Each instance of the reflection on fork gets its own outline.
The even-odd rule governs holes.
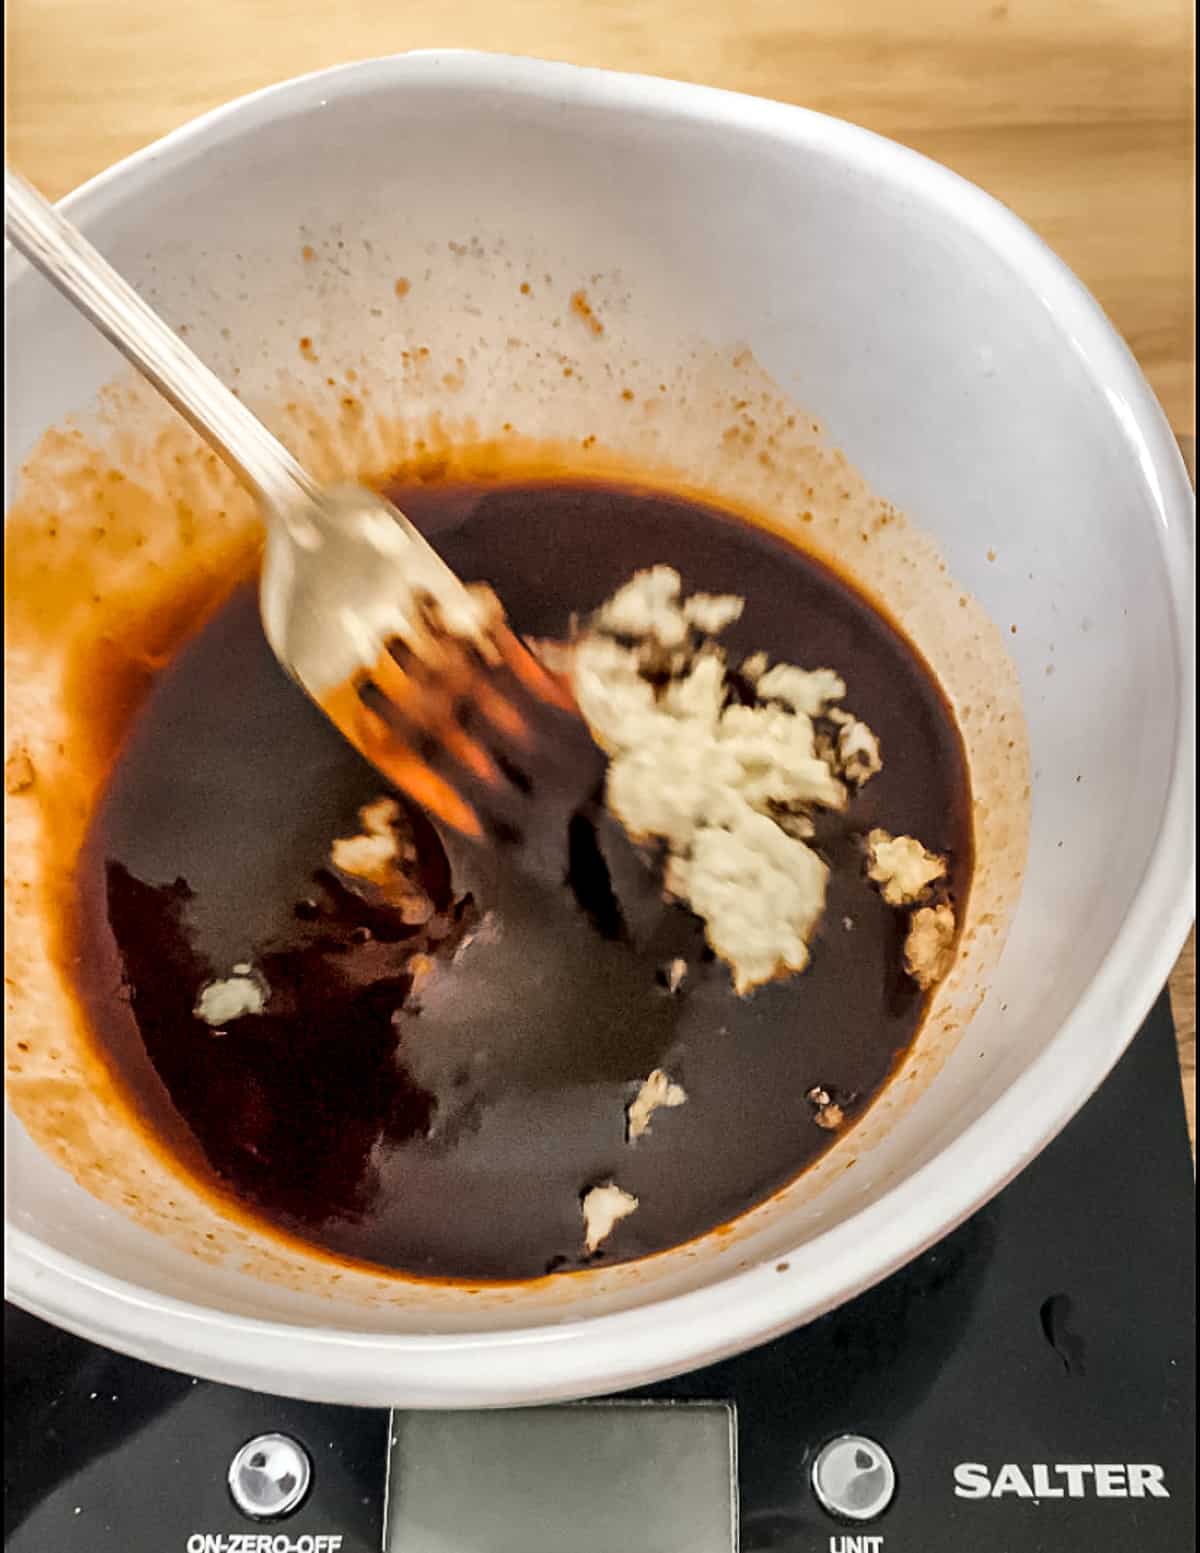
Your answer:
[[[354,673],[321,698],[322,709],[357,749],[392,783],[437,818],[470,838],[521,841],[527,807],[568,787],[581,797],[596,790],[605,763],[578,711],[567,679],[545,667],[500,619],[482,640],[458,636],[446,627],[435,600],[419,599],[420,648],[396,636],[389,638],[373,664]]]

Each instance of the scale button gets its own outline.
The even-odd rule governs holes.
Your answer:
[[[311,1463],[305,1450],[298,1442],[282,1434],[270,1433],[255,1437],[242,1446],[232,1460],[228,1474],[228,1485],[236,1506],[245,1515],[258,1521],[284,1517],[297,1510],[305,1497],[311,1481]]]
[[[857,1522],[870,1521],[881,1515],[891,1503],[896,1487],[896,1474],[890,1458],[880,1445],[868,1438],[856,1435],[844,1435],[830,1441],[821,1450],[813,1463],[812,1480],[814,1491],[821,1505],[834,1516]]]

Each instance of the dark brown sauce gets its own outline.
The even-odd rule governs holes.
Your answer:
[[[571,834],[571,881],[538,881],[505,864],[485,884],[415,811],[409,814],[433,917],[416,927],[343,887],[328,869],[332,839],[356,832],[358,808],[382,794],[382,782],[280,671],[262,637],[253,589],[242,588],[164,670],[130,730],[80,856],[77,979],[91,1027],[150,1125],[180,1156],[267,1221],[337,1254],[432,1278],[518,1279],[585,1265],[580,1195],[610,1179],[641,1200],[591,1261],[618,1262],[677,1245],[736,1217],[795,1177],[831,1144],[806,1094],[822,1086],[853,1121],[879,1092],[917,1031],[926,1000],[901,969],[905,916],[887,908],[864,875],[859,836],[876,825],[915,836],[951,861],[950,895],[962,905],[970,877],[969,796],[961,739],[932,676],[902,636],[839,577],[769,533],[688,501],[637,489],[550,483],[507,486],[399,486],[390,493],[464,577],[492,582],[520,633],[555,638],[641,567],[667,561],[682,571],[686,589],[743,593],[746,614],[724,637],[732,657],[758,650],[809,667],[834,666],[848,681],[847,704],[879,734],[885,765],[842,816],[822,819],[817,844],[832,868],[826,913],[809,970],[739,1001],[691,915],[623,876],[609,892],[592,827],[580,820]],[[267,1009],[215,1031],[193,1013],[202,986],[251,961],[271,988]],[[687,1089],[686,1105],[659,1112],[636,1146],[625,1141],[625,1107],[656,1065]],[[676,956],[688,962],[682,987],[670,993],[661,969]],[[413,992],[413,953],[432,955],[434,973]]]

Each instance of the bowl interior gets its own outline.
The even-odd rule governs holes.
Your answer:
[[[727,1258],[530,1318],[535,1323],[631,1310],[716,1283],[808,1243],[753,1335],[816,1310],[869,1281],[992,1191],[1071,1114],[1115,1059],[1151,1000],[1182,935],[1191,838],[1186,813],[1190,542],[1186,481],[1148,389],[1090,301],[1016,222],[973,190],[895,147],[813,116],[717,94],[543,66],[449,55],[381,62],[291,86],[212,119],[98,181],[71,208],[92,239],[254,404],[278,403],[281,363],[318,401],[348,362],[384,363],[426,337],[446,356],[497,339],[497,321],[553,350],[577,322],[569,298],[581,288],[636,372],[675,370],[695,340],[728,352],[744,345],[878,491],[934,538],[955,577],[1003,629],[1020,676],[1032,755],[1032,832],[1025,882],[1006,950],[985,1002],[941,1073],[861,1163]],[[84,1283],[135,1282],[152,1301],[348,1334],[506,1331],[526,1319],[500,1304],[482,1313],[348,1306],[197,1261],[91,1198],[43,1157],[9,1117],[8,1221],[38,1265],[19,1298],[54,1283],[69,1259]],[[10,257],[8,483],[45,428],[91,406],[119,360],[43,283]],[[461,394],[464,413],[488,421],[498,391],[484,352]],[[691,1358],[722,1340],[697,1329]]]

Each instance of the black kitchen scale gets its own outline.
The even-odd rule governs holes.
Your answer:
[[[496,1413],[396,1413],[306,1404],[188,1378],[113,1354],[6,1306],[6,1547],[16,1553],[721,1553],[737,1548],[785,1553],[1173,1553],[1195,1547],[1195,1341],[1194,1184],[1169,1005],[1164,997],[1118,1067],[1067,1131],[990,1205],[888,1282],[816,1323],[737,1359],[609,1401]]]

